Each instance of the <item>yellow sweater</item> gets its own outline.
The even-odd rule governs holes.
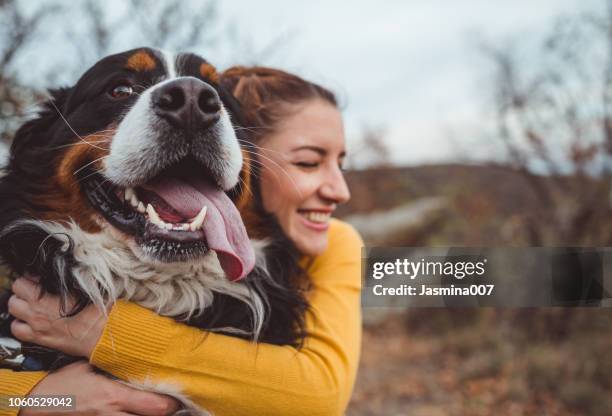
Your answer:
[[[304,345],[299,351],[292,347],[267,344],[257,344],[229,336],[205,332],[173,321],[134,304],[122,301],[117,302],[110,313],[108,322],[90,360],[92,364],[124,380],[170,382],[177,386],[195,403],[217,415],[338,415],[343,413],[350,398],[357,371],[361,338],[360,297],[361,278],[360,273],[362,239],[351,226],[340,221],[332,220],[329,233],[329,246],[325,253],[315,258],[308,270],[313,284],[313,290],[309,298],[311,309],[306,318],[306,327],[309,333]],[[24,396],[45,376],[44,372],[18,373],[0,369],[0,393]],[[17,411],[9,412],[0,408],[0,415],[15,415]]]

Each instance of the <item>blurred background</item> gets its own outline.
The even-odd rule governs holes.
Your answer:
[[[45,96],[45,88],[74,83],[80,73],[104,55],[143,45],[199,53],[221,69],[236,64],[259,64],[281,67],[329,87],[338,93],[343,106],[349,152],[347,177],[353,198],[338,214],[361,230],[367,245],[464,246],[609,246],[612,238],[612,0],[430,1],[298,1],[130,0],[28,1],[0,0],[0,158],[19,124]],[[364,344],[359,376],[348,415],[612,415],[612,313],[605,309],[440,310],[388,308],[364,309]]]

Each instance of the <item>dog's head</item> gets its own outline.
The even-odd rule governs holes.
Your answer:
[[[142,261],[169,263],[197,260],[213,249],[228,278],[235,280],[245,276],[254,266],[254,254],[238,212],[228,193],[236,198],[240,191],[240,176],[246,177],[241,150],[231,119],[237,117],[235,100],[219,86],[215,69],[201,57],[191,54],[173,55],[147,47],[106,57],[98,62],[83,75],[73,87],[54,91],[37,118],[27,123],[18,131],[12,146],[7,179],[20,188],[10,212],[24,212],[34,218],[57,221],[73,221],[86,232],[110,232],[122,239]]]

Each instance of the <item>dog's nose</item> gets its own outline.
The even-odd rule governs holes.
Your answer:
[[[221,102],[218,94],[211,86],[196,78],[188,77],[173,80],[158,88],[152,95],[152,102],[155,113],[169,122],[174,127],[187,130],[192,130],[205,128],[213,124],[219,119],[221,110]]]

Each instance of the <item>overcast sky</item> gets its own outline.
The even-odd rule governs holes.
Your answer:
[[[466,156],[488,156],[497,150],[481,138],[489,89],[486,82],[489,68],[478,52],[478,39],[502,45],[512,40],[519,44],[527,44],[541,38],[558,15],[604,10],[606,0],[520,0],[508,1],[474,0],[470,1],[432,0],[306,0],[224,0],[218,2],[220,21],[232,26],[241,41],[239,46],[228,46],[221,42],[222,47],[199,52],[220,68],[239,63],[249,64],[262,48],[280,42],[257,63],[277,66],[323,84],[338,93],[344,108],[349,150],[365,126],[384,128],[386,140],[393,153],[393,160],[399,164],[412,164],[452,160]],[[27,63],[52,53],[69,59],[69,54],[60,52],[65,39],[53,40],[51,35],[43,37],[23,60]],[[119,0],[111,0],[104,6],[111,11],[122,5]],[[117,45],[117,52],[137,45],[127,44]],[[40,79],[37,71],[27,71],[35,82]],[[72,24],[84,23],[72,18]],[[25,1],[24,5],[40,4]]]
[[[604,0],[553,0],[477,1],[407,0],[285,1],[260,0],[254,1],[222,1],[219,6],[222,16],[234,19],[241,33],[250,35],[254,47],[261,47],[280,37],[287,37],[288,48],[282,48],[265,63],[280,66],[327,85],[339,93],[346,105],[344,112],[349,140],[356,137],[363,125],[384,126],[396,162],[410,164],[452,159],[459,154],[479,154],[493,149],[473,149],[480,130],[488,90],[483,85],[488,75],[486,64],[479,56],[476,45],[481,36],[496,42],[530,42],[541,37],[550,26],[556,16],[566,13],[573,14],[590,10],[604,10]],[[217,60],[225,65],[223,55]]]

